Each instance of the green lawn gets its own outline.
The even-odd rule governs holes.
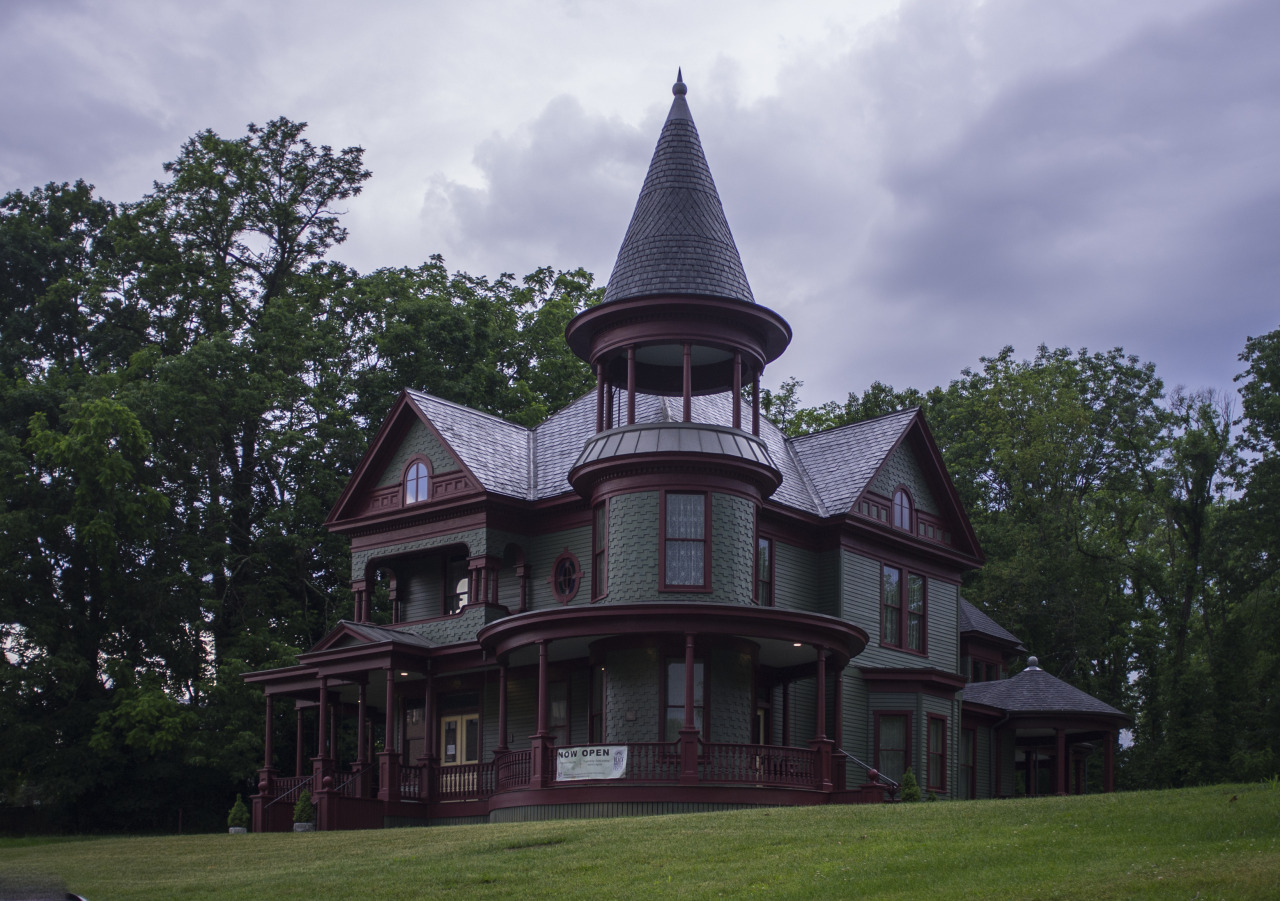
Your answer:
[[[743,897],[766,898],[1275,898],[1280,895],[1280,789],[1266,783],[1159,792],[987,802],[950,802],[870,806],[771,809],[661,817],[335,833],[0,841],[0,874],[52,874],[92,901],[139,899],[266,899],[555,898]]]

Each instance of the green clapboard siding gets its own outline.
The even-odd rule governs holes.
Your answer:
[[[869,638],[868,646],[857,659],[861,667],[917,667],[926,666],[954,673],[959,673],[958,624],[958,588],[953,584],[935,579],[928,579],[926,605],[927,657],[880,646],[880,577],[882,566],[880,562],[850,551],[841,551],[841,617],[867,631]]]

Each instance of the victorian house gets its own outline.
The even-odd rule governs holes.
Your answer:
[[[595,390],[531,429],[409,389],[394,404],[328,519],[328,526],[351,540],[353,615],[287,668],[249,674],[266,695],[266,755],[254,804],[255,830],[287,829],[296,795],[311,791],[322,829],[659,813],[755,806],[877,802],[892,798],[908,766],[925,790],[947,799],[1084,790],[1087,759],[1110,790],[1117,732],[1129,718],[1031,664],[1011,679],[1004,676],[1025,651],[1018,639],[959,596],[962,578],[983,556],[924,418],[916,409],[790,440],[759,415],[759,378],[792,339],[789,324],[753,297],[687,104],[680,80],[602,303],[572,320],[565,340],[598,377]],[[273,738],[294,729],[295,760],[277,760]]]

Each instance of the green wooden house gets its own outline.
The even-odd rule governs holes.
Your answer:
[[[759,415],[759,376],[792,339],[789,325],[752,295],[686,102],[680,80],[603,301],[571,321],[565,340],[598,376],[596,389],[532,429],[410,389],[401,393],[329,517],[329,527],[351,539],[353,614],[290,667],[248,675],[266,694],[266,754],[254,803],[255,830],[286,829],[296,794],[311,790],[322,829],[661,813],[768,805],[885,802],[910,766],[924,789],[946,799],[1085,790],[1085,761],[1095,760],[1110,790],[1117,733],[1128,717],[1033,666],[1004,678],[1024,650],[1018,639],[960,597],[961,576],[983,562],[981,550],[920,410],[912,410],[789,440]],[[295,761],[277,760],[274,737],[294,728]]]

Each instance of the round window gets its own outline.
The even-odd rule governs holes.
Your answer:
[[[578,559],[566,549],[554,562],[550,579],[551,587],[555,598],[562,604],[568,603],[575,596],[582,581],[582,571]]]

